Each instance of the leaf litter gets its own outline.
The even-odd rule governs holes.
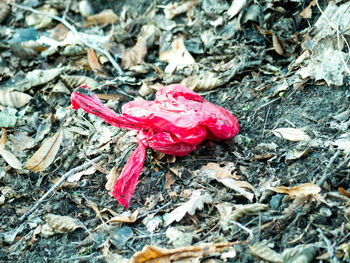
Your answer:
[[[348,23],[349,3],[345,1],[262,1],[216,1],[208,0],[175,2],[150,0],[142,2],[122,1],[118,4],[96,1],[30,2],[31,9],[20,8],[17,3],[0,1],[0,124],[2,128],[0,154],[1,260],[36,262],[48,257],[52,260],[87,260],[93,262],[149,262],[163,259],[172,262],[189,258],[194,261],[210,258],[216,262],[236,261],[240,262],[264,260],[274,262],[295,262],[302,257],[303,262],[349,260],[349,243],[344,230],[348,229],[349,203],[349,141],[347,131],[349,125],[348,102],[349,70]],[[112,129],[96,118],[80,111],[73,113],[70,107],[70,94],[77,87],[86,84],[111,108],[118,112],[124,103],[133,100],[153,100],[154,94],[163,86],[180,83],[200,93],[206,100],[225,108],[238,117],[241,127],[240,135],[232,140],[202,143],[197,150],[185,157],[160,155],[150,149],[134,196],[135,201],[126,212],[108,195],[135,146],[135,134],[127,134],[117,128]],[[25,221],[18,221],[64,176],[74,170],[67,182],[56,187]],[[88,163],[99,155],[104,157],[96,163]],[[73,170],[83,164],[85,168]]]

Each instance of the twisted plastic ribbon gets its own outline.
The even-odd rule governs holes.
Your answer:
[[[125,129],[137,131],[137,139],[138,147],[131,155],[112,191],[113,196],[126,208],[128,207],[132,196],[137,184],[145,159],[147,146],[156,150],[168,154],[178,156],[182,156],[186,155],[195,149],[202,142],[207,139],[212,140],[218,140],[230,138],[237,134],[239,129],[237,120],[230,112],[207,101],[196,93],[181,85],[177,84],[163,87],[157,92],[155,101],[132,101],[122,106],[122,116],[116,113],[102,104],[98,97],[87,88],[86,85],[79,87],[72,93],[71,99],[73,109],[81,108],[85,111],[94,114],[113,126]]]

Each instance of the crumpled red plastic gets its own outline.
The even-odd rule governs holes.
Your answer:
[[[122,116],[116,113],[104,105],[102,103],[97,96],[88,89],[86,85],[78,87],[72,94],[71,98],[73,110],[80,108],[99,117],[111,125],[124,129],[137,131],[137,139],[138,147],[131,155],[112,191],[113,196],[123,205],[125,209],[129,206],[130,201],[137,184],[141,170],[145,160],[146,151],[146,147],[150,147],[157,151],[168,154],[178,156],[182,156],[186,155],[198,147],[197,146],[205,140],[217,140],[228,139],[236,135],[239,130],[238,122],[234,115],[225,109],[208,102],[196,93],[182,85],[176,84],[163,87],[156,93],[155,101],[132,101],[127,103],[122,106]]]

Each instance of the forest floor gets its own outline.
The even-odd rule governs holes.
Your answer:
[[[166,0],[128,1],[27,0],[13,3],[0,0],[0,156],[0,262],[280,262],[350,262],[350,150],[349,31],[350,3],[345,1],[287,0],[282,1],[216,0],[170,1]],[[111,189],[136,145],[135,133],[111,126],[92,114],[71,109],[71,92],[85,83],[107,106],[120,113],[122,105],[133,100],[154,100],[157,88],[174,83],[180,83],[195,91],[207,101],[227,109],[239,120],[239,134],[230,139],[219,141],[205,141],[194,151],[182,158],[166,155],[148,148],[145,163],[129,207],[125,210],[111,194]]]

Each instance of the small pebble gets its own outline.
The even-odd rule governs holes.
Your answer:
[[[87,17],[93,14],[94,13],[93,10],[92,6],[90,2],[86,0],[84,0],[79,2],[79,10],[81,14],[83,17]]]

